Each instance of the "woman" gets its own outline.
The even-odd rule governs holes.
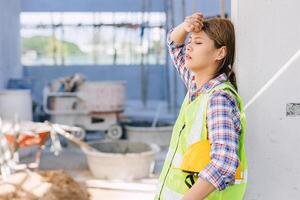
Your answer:
[[[242,100],[238,94],[235,74],[232,67],[234,63],[235,49],[235,36],[233,24],[228,19],[214,18],[204,20],[202,13],[196,13],[191,16],[186,17],[183,23],[170,30],[168,37],[168,43],[170,55],[177,70],[186,85],[188,92],[181,107],[179,115],[174,126],[168,153],[159,179],[159,186],[155,199],[164,200],[175,200],[179,199],[188,200],[238,200],[243,199],[246,187],[247,169],[247,163],[244,144],[246,122]],[[188,35],[189,37],[187,44],[184,43]]]

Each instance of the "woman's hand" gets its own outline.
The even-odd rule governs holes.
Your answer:
[[[203,14],[199,12],[198,12],[196,13],[195,13],[191,16],[187,16],[184,21],[179,25],[175,27],[170,36],[171,41],[174,41],[176,45],[177,44],[182,44],[184,43],[187,36],[190,32],[200,32],[203,26]]]
[[[187,32],[200,32],[203,26],[203,14],[199,12],[197,12],[190,16],[187,16],[184,21],[182,25],[183,25],[184,30]]]

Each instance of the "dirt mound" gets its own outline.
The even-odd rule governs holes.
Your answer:
[[[89,195],[87,190],[85,186],[77,182],[69,175],[63,171],[43,171],[39,172],[23,172],[17,173],[11,176],[8,180],[0,182],[0,200],[89,200]]]

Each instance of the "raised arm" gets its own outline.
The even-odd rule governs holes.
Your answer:
[[[196,13],[191,16],[187,16],[183,22],[174,28],[169,31],[167,37],[167,42],[169,50],[169,53],[171,57],[172,61],[180,76],[183,80],[187,88],[188,86],[189,88],[189,84],[191,77],[191,73],[189,69],[185,64],[185,42],[186,38],[190,32],[198,32],[201,30],[203,23],[202,24],[203,17],[202,13]]]

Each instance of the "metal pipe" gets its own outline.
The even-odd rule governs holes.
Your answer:
[[[78,23],[80,24],[63,24],[64,27],[105,27],[103,26],[110,27],[115,27],[120,28],[124,27],[135,30],[137,27],[141,27],[143,25],[140,23],[96,23],[88,24],[90,23],[82,24]],[[27,25],[23,24],[22,23],[21,28],[28,29],[49,29],[54,27],[57,28],[61,27],[63,25],[60,23],[54,23],[54,22],[50,24],[33,24],[35,25],[29,24],[31,25],[25,24]],[[164,24],[155,25],[145,24],[144,23],[144,28],[147,29],[155,28],[159,28],[163,29],[164,28]]]
[[[181,0],[182,14],[182,22],[185,18],[186,14],[185,9],[186,9],[185,0]]]
[[[199,0],[193,0],[193,4],[192,5],[193,7],[192,10],[194,14],[198,9],[198,2],[197,1]]]
[[[142,13],[142,20],[141,24],[142,24],[140,36],[140,40],[141,54],[141,61],[140,63],[141,69],[140,73],[141,71],[141,99],[144,107],[146,107],[146,92],[145,75],[145,69],[144,60],[143,43],[144,35],[145,31],[144,28],[145,22],[144,22],[146,6],[146,0],[143,0],[142,3],[142,9],[141,7]]]
[[[177,71],[175,70],[173,70],[173,79],[174,85],[173,92],[174,96],[173,103],[173,112],[176,112],[177,107],[178,91],[178,86]],[[171,9],[171,26],[174,27],[175,25],[175,15],[174,4],[174,0],[171,0],[170,11]]]
[[[166,94],[167,104],[168,112],[172,111],[171,110],[171,100],[170,95],[171,97],[170,89],[170,85],[169,68],[169,60],[168,49],[166,46],[165,51],[165,71],[166,89],[165,88]],[[171,0],[166,0],[164,5],[165,7],[166,22],[165,23],[165,37],[167,37],[167,35],[169,27],[169,1]]]
[[[186,15],[186,11],[185,8],[186,10],[186,5],[185,0],[182,0],[181,4],[182,2],[182,21],[184,21]],[[184,94],[186,94],[188,92],[187,87],[184,87]]]
[[[61,48],[61,53],[60,51],[61,55],[61,65],[64,66],[65,64],[65,54],[64,49],[65,51],[64,46],[64,38],[65,40],[64,33],[65,35],[64,30],[63,19],[63,15],[62,12],[60,16],[61,20],[61,46],[60,44]]]
[[[116,40],[116,30],[114,26],[113,33],[113,46],[114,50],[113,59],[113,65],[116,65],[117,63],[117,59],[118,55],[117,55]],[[113,13],[113,18],[112,16],[114,22],[115,20],[115,13]]]
[[[55,33],[56,28],[54,24],[53,14],[49,15],[51,16],[52,32],[52,36],[53,50],[52,48],[53,52],[52,51],[53,55],[53,59],[54,65],[57,65],[57,61],[56,57],[57,49],[56,44],[57,46],[56,42]]]
[[[225,4],[224,0],[220,0],[220,14],[221,18],[225,18]]]

